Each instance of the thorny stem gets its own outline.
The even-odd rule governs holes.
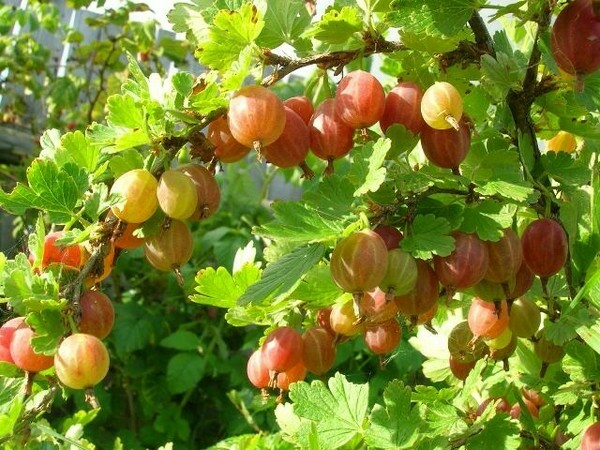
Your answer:
[[[302,58],[292,58],[277,54],[268,49],[263,50],[263,64],[276,66],[274,72],[262,80],[262,85],[267,87],[277,82],[287,75],[301,68],[313,65],[317,65],[323,69],[336,69],[336,74],[341,72],[344,66],[355,59],[362,56],[369,56],[378,53],[392,53],[407,48],[401,43],[388,41],[380,36],[373,38],[370,34],[365,36],[365,46],[359,49],[350,51],[340,51],[320,54]]]

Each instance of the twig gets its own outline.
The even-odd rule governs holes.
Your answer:
[[[263,64],[276,66],[274,72],[262,81],[262,86],[270,86],[284,77],[298,69],[312,65],[317,65],[321,68],[326,69],[336,68],[337,73],[346,65],[350,62],[362,56],[369,56],[378,53],[391,53],[406,49],[403,43],[388,41],[379,36],[374,41],[370,35],[364,35],[365,47],[350,51],[340,51],[320,54],[302,58],[292,58],[277,54],[268,49],[263,49]]]

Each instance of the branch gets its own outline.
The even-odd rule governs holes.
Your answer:
[[[102,94],[105,92],[104,87],[104,82],[107,70],[110,63],[110,59],[117,50],[117,43],[123,36],[118,36],[110,40],[112,43],[112,47],[103,64],[100,69],[98,77],[99,79],[99,86],[97,91],[95,95],[90,104],[90,107],[88,111],[87,118],[88,123],[92,124],[92,118],[94,109]]]
[[[440,65],[444,70],[456,64],[466,65],[470,63],[479,64],[480,59],[484,54],[488,54],[495,58],[496,54],[492,39],[485,23],[481,17],[478,11],[475,11],[468,22],[475,36],[475,42],[467,41],[460,41],[456,49],[441,55],[440,60]]]
[[[378,53],[391,53],[406,49],[402,43],[388,41],[381,37],[377,37],[374,41],[370,36],[365,35],[364,39],[365,43],[364,47],[356,50],[325,53],[302,58],[292,58],[277,54],[268,49],[263,49],[263,64],[268,65],[275,66],[275,71],[269,76],[262,81],[262,85],[268,87],[294,71],[307,66],[317,65],[323,69],[329,69],[336,68],[336,73],[339,73],[345,65],[362,56],[369,56]]]

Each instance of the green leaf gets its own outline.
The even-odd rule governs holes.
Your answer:
[[[206,39],[200,42],[196,53],[201,63],[209,67],[219,70],[226,70],[234,61],[238,60],[239,55],[246,46],[252,44],[260,34],[264,26],[264,20],[255,6],[250,3],[246,3],[237,11],[225,10],[219,11],[214,18]]]
[[[324,14],[319,22],[315,23],[311,29],[307,30],[306,36],[311,37],[328,44],[344,44],[356,33],[361,32],[363,28],[363,24],[362,15],[359,9],[355,7],[345,6],[340,10],[334,9],[330,9]]]
[[[478,181],[475,190],[478,193],[485,196],[500,196],[510,200],[514,200],[520,202],[526,202],[524,201],[532,202],[536,195],[531,185],[524,183],[509,182],[502,180],[491,180],[489,181]]]
[[[495,89],[500,89],[500,96],[504,96],[512,89],[519,92],[522,88],[522,79],[524,74],[520,69],[514,59],[502,52],[497,52],[496,59],[490,55],[483,55],[481,58],[481,65],[483,73],[492,83]]]
[[[187,39],[196,44],[205,40],[208,28],[208,25],[202,13],[207,8],[211,7],[213,2],[210,0],[191,0],[191,2],[183,3],[184,2],[175,3],[174,7],[167,15],[169,21],[173,26],[173,31],[186,34]]]
[[[461,230],[467,233],[476,233],[482,240],[493,241],[499,240],[503,236],[502,229],[509,227],[512,223],[513,217],[517,209],[512,205],[503,205],[491,200],[484,200],[483,202],[466,206],[464,210],[464,217],[460,227]]]
[[[586,383],[586,382],[600,379],[600,368],[598,362],[598,356],[593,349],[577,340],[573,340],[565,347],[566,353],[561,362],[562,368],[574,382]]]
[[[387,385],[383,394],[384,406],[377,404],[372,409],[369,419],[369,427],[366,432],[365,441],[368,447],[385,448],[405,448],[412,449],[419,436],[419,431],[422,426],[422,422],[417,407],[412,408],[411,399],[411,389],[407,387],[399,380],[394,380]]]
[[[128,353],[143,349],[149,343],[155,332],[155,319],[146,308],[135,303],[121,304],[115,304],[115,325],[112,334],[117,354],[122,358]]]
[[[257,282],[260,278],[261,270],[253,264],[245,264],[240,270],[231,275],[223,266],[216,269],[209,267],[198,272],[196,279],[197,286],[195,288],[197,294],[190,296],[190,300],[198,303],[216,306],[226,308],[230,308],[236,305],[239,298],[245,293],[249,286]]]
[[[9,436],[13,434],[14,427],[19,421],[23,408],[23,397],[22,392],[24,392],[26,381],[25,377],[14,378],[0,377],[0,437]]]
[[[302,247],[298,247],[275,262],[268,265],[263,272],[261,280],[251,285],[238,301],[238,304],[243,306],[252,303],[263,303],[285,294],[294,289],[304,275],[323,258],[325,251],[325,247],[320,244],[315,244]]]
[[[174,394],[183,393],[192,389],[196,386],[199,381],[203,378],[205,371],[206,360],[196,353],[185,352],[177,354],[169,360],[167,367],[167,383],[170,392]]]
[[[129,79],[122,85],[122,93],[131,95],[135,99],[139,101],[146,101],[150,99],[150,92],[148,82],[148,80],[141,69],[135,57],[128,53],[127,52]]]
[[[385,180],[387,171],[385,167],[382,167],[384,163],[386,155],[392,145],[389,139],[380,138],[375,144],[369,143],[369,145],[363,147],[363,151],[355,155],[353,162],[353,169],[355,164],[360,164],[364,163],[366,167],[366,176],[359,181],[361,183],[354,193],[354,197],[359,197],[369,192],[376,192]],[[358,158],[362,156],[366,156],[362,161]]]
[[[293,44],[310,24],[311,18],[305,6],[304,0],[289,0],[285,1],[275,0],[268,0],[267,5],[267,10],[264,17],[265,25],[258,39],[258,43],[260,46],[273,49],[284,43]]]
[[[410,253],[415,257],[421,259],[429,259],[435,254],[442,256],[447,256],[454,250],[454,238],[450,236],[451,227],[447,219],[435,217],[432,213],[427,215],[417,215],[411,225],[411,232],[401,241],[401,248]]]
[[[64,134],[61,140],[61,148],[65,153],[69,155],[70,160],[79,166],[85,168],[88,172],[92,172],[96,169],[100,151],[99,147],[89,144],[84,134],[79,131],[74,131],[76,132]]]
[[[471,450],[496,450],[500,448],[508,450],[516,450],[520,448],[521,440],[519,426],[506,414],[498,414],[485,423],[482,430],[478,433],[471,435],[466,441],[466,449]]]
[[[162,339],[160,343],[161,346],[164,347],[182,351],[192,350],[196,350],[201,346],[201,341],[199,337],[194,333],[190,331],[182,329],[180,329],[175,332]]]
[[[328,219],[334,219],[349,215],[352,211],[352,207],[355,200],[353,195],[355,188],[347,178],[334,173],[320,181],[313,189],[308,189],[305,193],[302,198],[306,205],[319,212],[320,215]]]
[[[275,220],[272,222],[254,229],[255,233],[261,236],[286,242],[303,243],[309,243],[333,241],[340,235],[343,230],[344,224],[340,221],[339,217],[324,217],[324,214],[308,205],[300,202],[289,202],[277,201],[272,204]]]
[[[478,0],[397,0],[391,3],[392,11],[386,14],[386,20],[393,26],[412,33],[433,36],[452,37],[461,31],[476,9],[484,3]]]
[[[142,110],[131,96],[127,95],[114,94],[107,98],[107,110],[108,108],[107,120],[108,124],[114,127],[123,127],[133,129],[144,127],[144,118]]]
[[[177,72],[172,78],[172,82],[173,86],[177,93],[186,98],[191,95],[194,82],[194,77],[192,74],[185,72]]]
[[[89,187],[88,178],[85,170],[73,164],[69,163],[59,168],[55,162],[36,159],[27,170],[27,186],[19,182],[10,195],[0,190],[0,206],[12,214],[23,215],[28,208],[33,208],[48,212],[53,222],[63,224],[69,221],[75,212],[80,199]]]
[[[137,150],[126,150],[111,157],[109,163],[109,167],[115,179],[121,175],[131,170],[143,168],[144,166],[143,156]]]
[[[317,433],[320,449],[335,449],[341,447],[356,437],[363,435],[368,405],[368,384],[360,385],[348,382],[342,374],[338,373],[328,380],[328,389],[322,381],[313,381],[310,385],[304,382],[293,383],[290,389],[290,398],[294,403],[294,412],[299,416],[312,421],[316,423]]]
[[[541,156],[541,162],[546,173],[552,178],[561,184],[578,185],[583,185],[589,182],[591,176],[591,172],[581,159],[575,158],[572,155],[565,152],[549,152]]]
[[[35,335],[32,339],[32,346],[37,353],[41,353],[50,356],[55,353],[59,343],[62,339],[65,333],[65,328],[61,311],[56,309],[43,309],[43,310],[29,314],[26,321],[29,326],[35,330]]]
[[[446,435],[459,434],[465,432],[468,427],[456,408],[452,405],[439,401],[435,401],[427,405],[425,417],[430,429],[433,434],[442,434]]]
[[[323,308],[331,305],[340,296],[342,292],[332,279],[329,265],[321,264],[310,269],[304,278],[300,282],[295,290],[290,294],[290,298],[304,302],[308,308]]]

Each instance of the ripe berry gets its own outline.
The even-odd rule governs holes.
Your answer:
[[[398,248],[393,250],[388,251],[388,261],[387,270],[383,279],[379,284],[380,289],[387,294],[390,300],[395,296],[409,293],[416,285],[418,276],[418,270],[416,261],[411,255]]]
[[[517,234],[510,228],[503,229],[503,236],[497,242],[488,241],[487,245],[489,257],[489,263],[484,278],[495,283],[502,283],[507,282],[516,275],[523,261],[523,256],[521,242]]]
[[[308,125],[312,116],[314,113],[314,107],[312,103],[308,97],[304,96],[296,96],[287,99],[283,101],[284,106],[289,108],[301,117],[305,124]]]
[[[250,148],[239,143],[231,134],[229,127],[228,121],[226,116],[220,116],[209,124],[207,130],[207,139],[215,146],[214,153],[215,157],[220,161],[226,163],[231,163],[236,162],[244,158],[249,153]]]
[[[127,223],[120,233],[114,240],[114,247],[126,250],[137,248],[143,245],[144,239],[134,235],[135,230],[139,228],[141,224],[131,223]]]
[[[361,332],[363,327],[361,321],[360,323],[355,314],[352,301],[341,304],[335,304],[332,308],[330,316],[330,325],[332,330],[337,334],[345,336],[353,336]]]
[[[95,290],[87,290],[80,297],[79,302],[81,309],[81,318],[77,329],[82,333],[90,334],[100,339],[104,339],[111,331],[114,323],[115,315],[113,306],[111,301],[106,295],[99,291]]]
[[[487,245],[474,234],[468,234],[458,231],[453,233],[455,240],[455,249],[449,256],[441,257],[436,255],[433,260],[434,264],[435,272],[438,277],[441,284],[453,290],[465,289],[473,286],[482,280],[488,268],[489,260]]]
[[[83,263],[82,248],[77,244],[66,246],[62,246],[56,243],[57,240],[64,236],[65,232],[63,231],[57,231],[46,234],[44,241],[44,245],[41,266],[43,269],[47,267],[51,264],[63,264],[70,267],[79,268]]]
[[[379,225],[372,230],[379,235],[384,241],[388,250],[392,250],[398,248],[400,242],[403,238],[403,234],[395,227],[387,225]]]
[[[289,387],[292,383],[303,380],[306,376],[307,370],[301,359],[298,363],[286,371],[278,373],[276,379],[276,387],[284,391],[289,390]]]
[[[552,138],[546,142],[546,151],[573,153],[577,148],[577,142],[575,138],[571,133],[561,130]]]
[[[600,69],[600,19],[595,15],[592,5],[592,0],[573,0],[558,15],[552,29],[551,38],[551,48],[556,62],[561,69],[569,74],[578,76],[591,73]]]
[[[352,149],[353,143],[354,129],[348,126],[339,119],[335,112],[335,99],[327,99],[318,106],[309,123],[309,132],[312,152],[318,157],[328,162],[325,172],[327,175],[333,173],[333,161],[344,156]]]
[[[446,82],[436,82],[424,92],[421,104],[421,111],[423,119],[430,127],[438,130],[442,130],[452,128],[459,130],[459,122],[463,113],[463,103],[460,94],[454,86]]]
[[[494,339],[501,335],[503,331],[507,328],[509,319],[507,304],[504,300],[494,303],[485,301],[475,297],[473,300],[469,309],[468,318],[469,327],[473,334],[476,338],[480,337],[488,339]]]
[[[286,168],[299,166],[303,169],[305,177],[310,178],[314,175],[305,162],[305,159],[308,154],[310,145],[310,137],[308,127],[299,115],[295,113],[292,109],[285,107],[286,121],[285,127],[280,137],[270,145],[263,147],[262,152],[266,160],[277,167]]]
[[[458,129],[450,128],[441,130],[433,128],[426,124],[422,129],[421,134],[421,145],[425,155],[430,162],[438,167],[456,170],[460,164],[466,157],[470,148],[471,140],[471,129],[464,119],[459,120]]]
[[[195,210],[189,218],[189,220],[199,220],[207,218],[214,214],[217,210],[219,206],[221,196],[219,186],[213,174],[203,166],[199,164],[190,163],[178,167],[176,170],[180,171],[189,177],[195,186],[198,200],[197,205]]]
[[[384,277],[386,273],[388,262],[388,252],[384,242],[379,235],[370,230],[363,230],[354,233],[340,240],[337,244],[332,254],[330,268],[333,279],[342,290],[352,293],[360,293],[370,291],[377,287]]]
[[[34,352],[31,341],[35,334],[33,330],[24,322],[14,330],[10,346],[10,354],[16,366],[23,370],[31,372],[38,372],[52,367],[53,363],[53,357]]]
[[[461,321],[451,331],[448,337],[448,349],[452,357],[456,362],[465,363],[473,362],[483,357],[488,350],[487,346],[480,340],[475,340],[472,332],[467,321]]]
[[[521,238],[523,251],[523,257],[525,262],[532,272],[541,277],[549,277],[558,273],[565,264],[568,250],[567,245],[567,238],[565,232],[559,223],[551,219],[545,218],[532,221],[525,230]]]
[[[581,450],[600,450],[600,422],[597,422],[587,427],[583,433],[581,441]]]
[[[334,363],[336,355],[335,340],[334,336],[325,329],[320,327],[311,327],[302,334],[303,346],[302,360],[306,368],[311,372],[317,375],[321,375],[330,370]]]
[[[369,127],[379,121],[383,114],[385,105],[385,94],[382,86],[378,80],[370,73],[362,70],[356,70],[348,74],[342,79],[337,88],[335,96],[335,110],[340,120],[353,129],[360,129]]]
[[[190,231],[187,225],[183,222],[176,220],[171,220],[168,228],[162,228],[157,234],[146,239],[144,249],[146,257],[150,264],[159,270],[168,272],[173,270],[177,273],[180,267],[189,261],[192,255],[193,249],[193,239]]]
[[[125,173],[116,179],[110,191],[111,195],[119,196],[119,200],[117,204],[113,205],[111,209],[115,216],[126,222],[141,223],[149,219],[154,213],[158,207],[158,200],[156,194],[158,183],[156,179],[148,170],[142,169],[136,169]]]
[[[438,279],[434,271],[427,262],[420,260],[416,260],[417,266],[417,281],[415,287],[408,293],[394,297],[394,301],[399,311],[408,316],[417,316],[430,310],[437,302],[439,294],[439,284]]]
[[[449,366],[452,373],[455,377],[463,381],[467,378],[469,374],[476,364],[476,360],[472,360],[467,362],[463,362],[456,359],[451,355],[449,358]]]
[[[360,309],[367,322],[374,323],[379,323],[387,321],[394,318],[399,313],[396,303],[393,301],[388,301],[386,298],[386,293],[378,288],[373,291],[364,294],[360,302]]]
[[[394,318],[385,322],[374,324],[366,324],[364,332],[364,340],[367,347],[374,353],[380,355],[386,354],[392,352],[398,345],[401,339],[402,331],[398,323]]]
[[[385,133],[390,126],[394,124],[401,124],[414,135],[419,134],[425,125],[421,112],[421,102],[423,94],[419,86],[412,82],[401,82],[388,93],[385,100],[385,106],[383,114],[380,120],[381,129]]]
[[[20,325],[24,323],[24,317],[16,317],[5,322],[0,328],[0,361],[7,362],[14,364],[14,361],[10,353],[10,347],[13,335],[15,331]]]
[[[303,345],[302,336],[294,328],[283,326],[272,331],[267,337],[262,346],[262,361],[269,371],[284,372],[291,368],[301,361],[303,350]]]
[[[54,364],[57,376],[64,385],[73,389],[84,389],[92,387],[102,381],[108,372],[110,360],[108,352],[105,346],[97,337],[90,335],[81,333],[77,333],[69,336],[61,342],[54,357]]]
[[[230,100],[228,115],[228,121],[230,132],[235,139],[246,147],[253,148],[259,153],[262,147],[270,144],[279,138],[285,126],[286,117],[283,102],[270,90],[260,85],[242,86]]]
[[[262,361],[262,353],[260,348],[252,353],[247,363],[247,376],[249,380],[256,388],[263,389],[269,387],[270,378],[269,371],[266,367]]]

